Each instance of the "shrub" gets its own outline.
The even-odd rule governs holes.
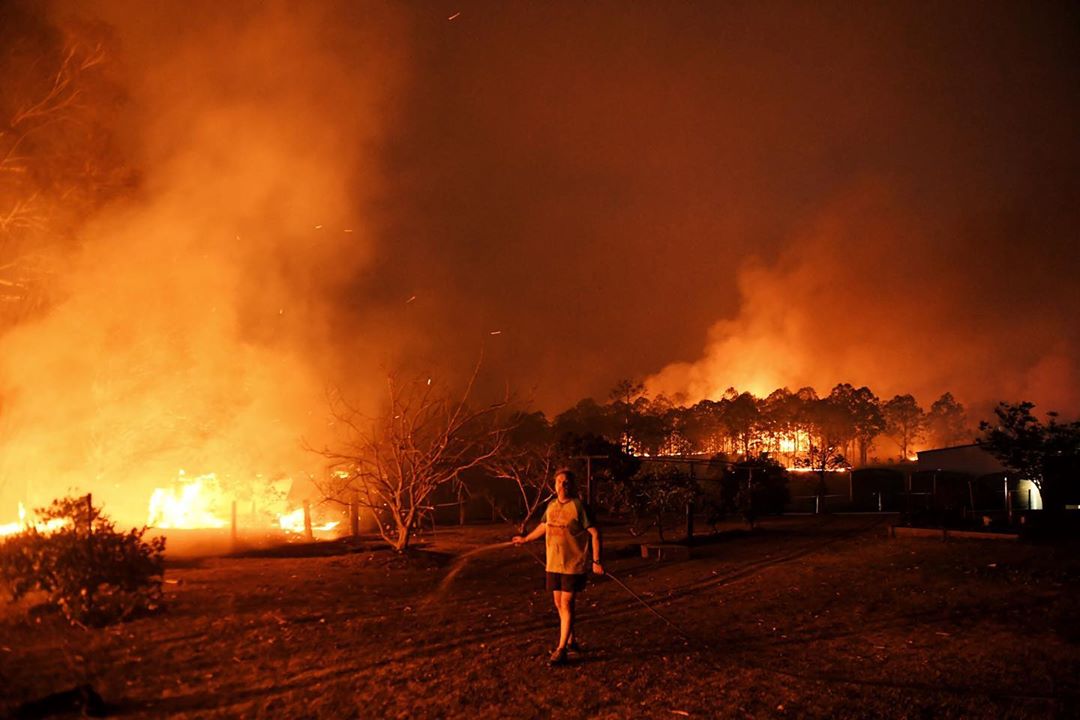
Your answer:
[[[680,468],[672,464],[657,464],[644,467],[628,477],[621,478],[604,485],[601,499],[605,506],[616,513],[629,513],[633,525],[637,525],[643,518],[652,517],[661,542],[665,542],[664,527],[664,517],[665,513],[684,512],[688,503],[696,497],[698,488],[694,480]]]
[[[158,609],[161,605],[165,538],[159,537],[144,541],[145,527],[124,533],[116,531],[115,524],[91,504],[90,496],[80,498],[68,497],[56,500],[48,508],[38,509],[37,514],[44,523],[54,522],[58,527],[45,531],[30,527],[0,543],[0,581],[9,587],[12,599],[16,600],[35,590],[46,594],[48,604],[61,610],[70,621],[83,624],[99,626]]]

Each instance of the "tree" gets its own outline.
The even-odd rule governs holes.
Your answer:
[[[947,392],[933,403],[927,418],[927,429],[935,444],[943,447],[962,444],[970,441],[971,436],[965,411],[963,405],[956,400],[951,393]]]
[[[879,398],[866,386],[855,389],[851,384],[842,383],[833,388],[828,399],[845,409],[851,424],[851,431],[849,447],[845,452],[849,457],[853,455],[853,451],[857,448],[860,464],[867,464],[868,454],[875,438],[884,430],[886,425]]]
[[[729,437],[739,453],[745,457],[749,457],[756,440],[761,418],[757,400],[751,393],[743,392],[730,399],[722,400],[723,410],[723,423]]]
[[[900,449],[900,460],[907,460],[914,445],[922,437],[926,424],[926,413],[918,404],[913,396],[909,394],[895,396],[882,407],[886,425],[886,432],[895,439]]]
[[[623,424],[620,440],[623,446],[624,451],[629,454],[634,452],[632,426],[636,413],[635,400],[644,399],[645,387],[643,383],[626,379],[617,382],[609,394],[613,410],[622,418]]]
[[[504,440],[505,430],[498,425],[498,413],[506,401],[479,407],[470,407],[469,398],[477,374],[475,370],[459,398],[437,392],[431,380],[416,379],[403,384],[392,376],[387,383],[387,401],[384,411],[374,419],[367,419],[338,392],[329,397],[330,411],[340,435],[334,444],[315,451],[329,460],[328,476],[318,484],[327,498],[358,497],[360,504],[374,512],[381,537],[399,553],[406,550],[431,496],[439,487],[458,480],[461,473],[482,464],[497,454]]]
[[[843,453],[843,444],[854,432],[850,416],[845,407],[831,399],[827,398],[818,401],[812,405],[809,416],[809,420],[811,424],[810,443],[807,455],[798,462],[800,466],[810,468],[818,474],[817,494],[820,508],[824,496],[827,492],[827,473],[847,467],[847,461]]]
[[[734,504],[745,519],[750,529],[754,529],[757,517],[764,513],[773,514],[782,512],[790,498],[788,488],[788,480],[787,471],[777,462],[765,454],[726,466],[723,480],[734,491],[733,498]]]
[[[0,85],[0,329],[47,307],[51,301],[51,279],[75,241],[77,227],[96,209],[132,180],[112,137],[122,99],[120,91],[107,78],[109,39],[100,27],[70,24],[59,31],[32,2],[0,4],[0,69],[6,81]]]
[[[768,435],[770,452],[785,452],[792,458],[797,450],[798,436],[798,398],[786,387],[774,391],[760,403],[761,415],[761,427]]]
[[[593,398],[585,398],[570,408],[556,416],[552,424],[554,433],[557,438],[562,438],[566,436],[581,437],[592,435],[601,436],[617,443],[621,432],[622,420],[616,422],[612,416],[610,407],[600,405]]]
[[[687,505],[698,493],[697,484],[685,471],[671,463],[648,463],[631,476],[621,478],[607,485],[604,494],[605,505],[617,512],[628,512],[635,521],[648,517],[653,518],[660,542],[665,542],[664,527],[664,513],[685,510]]]
[[[1011,472],[1034,483],[1043,498],[1045,508],[1057,508],[1060,504],[1059,497],[1065,483],[1071,478],[1063,470],[1080,455],[1080,422],[1058,423],[1056,413],[1047,413],[1048,421],[1045,425],[1032,415],[1033,403],[1024,401],[1017,404],[1001,403],[994,410],[997,423],[982,421],[979,426],[982,435],[976,441],[998,459]]]
[[[553,478],[559,456],[557,444],[552,437],[551,429],[541,412],[531,414],[517,413],[511,418],[505,444],[502,451],[488,458],[483,467],[494,477],[513,482],[519,492],[523,507],[523,514],[518,525],[518,532],[524,535],[529,521],[544,501],[554,493]]]
[[[692,451],[712,453],[718,452],[721,448],[721,437],[722,431],[720,403],[710,400],[702,400],[687,410],[683,417],[682,431]]]
[[[827,430],[830,439],[840,446],[840,452],[849,457],[852,453],[855,442],[855,390],[849,383],[841,383],[820,403],[814,407],[814,412],[820,416],[819,422],[814,425],[821,431],[823,422],[828,425]]]

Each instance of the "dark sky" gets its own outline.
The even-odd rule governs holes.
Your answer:
[[[755,384],[732,353],[764,364],[786,363],[772,386],[853,381],[891,392],[913,389],[927,405],[944,389],[969,395],[1036,391],[1031,369],[1053,353],[1064,402],[1076,402],[1077,227],[1080,28],[1076,8],[1065,3],[562,3],[418,3],[410,8],[406,78],[386,144],[378,151],[385,180],[378,214],[380,240],[372,294],[396,303],[415,295],[404,321],[417,324],[441,357],[448,346],[469,357],[486,337],[490,367],[535,390],[540,405],[554,410],[590,393],[602,397],[619,377],[650,377],[672,362],[713,358],[706,383],[667,379],[657,388],[698,397],[706,391]],[[717,349],[715,323],[728,321],[738,332],[764,334],[750,350]],[[996,368],[973,384],[971,358],[943,360],[942,345],[951,359],[969,349]],[[792,313],[804,315],[799,333],[762,331]],[[827,276],[822,288],[800,286],[802,274]],[[1015,353],[1016,335],[1034,346]]]

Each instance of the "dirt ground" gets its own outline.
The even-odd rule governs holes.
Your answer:
[[[20,703],[89,683],[120,717],[279,718],[780,717],[1019,718],[1074,717],[1080,714],[1080,554],[1076,545],[1040,545],[1011,541],[942,541],[886,538],[889,516],[827,516],[768,519],[753,534],[731,527],[702,542],[689,560],[643,560],[633,538],[617,527],[607,529],[607,568],[667,620],[659,618],[610,578],[593,582],[579,600],[579,634],[586,651],[567,667],[549,668],[545,658],[556,642],[556,618],[549,594],[542,590],[541,544],[490,549],[455,562],[465,551],[509,538],[504,525],[440,530],[430,544],[405,560],[371,544],[361,552],[336,543],[173,562],[167,573],[168,612],[103,630],[70,629],[55,616],[33,617],[10,605],[0,617],[0,717],[10,715]]]

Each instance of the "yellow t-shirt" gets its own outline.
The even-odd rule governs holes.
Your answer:
[[[591,537],[587,530],[591,525],[582,502],[574,497],[562,503],[557,499],[550,501],[544,515],[544,521],[546,525],[546,572],[568,574],[584,574],[591,558],[589,554]]]

